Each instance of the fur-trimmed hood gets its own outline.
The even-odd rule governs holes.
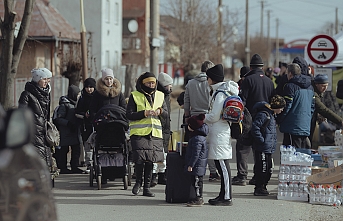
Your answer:
[[[113,79],[113,83],[112,87],[109,87],[105,85],[101,78],[97,80],[96,86],[96,90],[102,95],[106,97],[114,97],[118,96],[121,92],[121,84],[119,80],[115,78]]]

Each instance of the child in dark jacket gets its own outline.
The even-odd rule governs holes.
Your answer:
[[[277,143],[277,135],[276,126],[275,115],[281,113],[286,104],[284,98],[278,95],[272,97],[270,104],[263,102],[259,102],[254,105],[253,110],[254,113],[257,113],[253,120],[251,131],[254,140],[252,146],[255,151],[255,171],[255,175],[256,181],[254,193],[255,196],[265,196],[270,195],[266,187],[269,181],[272,174],[272,155],[275,151]]]
[[[186,169],[191,175],[191,188],[195,188],[196,199],[190,199],[186,206],[200,206],[204,204],[202,195],[203,189],[203,177],[206,172],[207,159],[208,153],[208,148],[206,144],[206,137],[209,131],[208,125],[203,122],[205,118],[205,114],[199,114],[201,115],[193,116],[188,119],[188,128],[190,132],[189,137],[188,146],[186,150],[185,165]]]

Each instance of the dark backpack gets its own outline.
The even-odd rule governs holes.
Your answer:
[[[337,83],[336,97],[340,99],[343,99],[343,80],[339,80]]]
[[[57,113],[60,106],[61,105],[59,105],[55,107],[52,118],[52,122],[57,126],[58,125],[56,121],[56,120],[58,117]],[[57,128],[58,130],[58,127]]]
[[[246,145],[248,146],[252,144],[252,141],[251,144],[249,142],[251,126],[252,126],[252,117],[249,111],[246,107],[244,107],[243,112],[243,118],[241,122],[239,123],[233,123],[230,125],[231,131],[231,137],[234,139],[241,141]]]

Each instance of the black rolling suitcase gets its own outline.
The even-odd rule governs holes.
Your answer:
[[[185,173],[185,151],[187,143],[181,141],[178,150],[178,152],[173,149],[172,151],[168,152],[166,161],[167,165],[167,179],[165,191],[166,198],[166,202],[171,203],[184,203],[188,202],[189,198],[195,198],[196,194],[194,188],[191,188],[191,175]],[[182,124],[181,132],[182,130],[181,137],[180,135],[182,141],[184,128]]]

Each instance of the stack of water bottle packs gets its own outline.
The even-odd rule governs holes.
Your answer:
[[[311,175],[312,171],[311,166],[312,166],[313,158],[311,158],[311,155],[299,152],[296,152],[296,148],[292,146],[280,145],[281,159],[281,164],[279,170],[279,179],[278,192],[277,199],[285,200],[304,201],[308,201],[307,177]]]
[[[312,204],[321,204],[326,205],[341,206],[343,198],[342,191],[342,187],[340,186],[336,186],[333,184],[327,185],[323,185],[319,184],[317,185],[311,184],[308,186],[309,198],[309,202]]]
[[[336,130],[334,136],[335,145],[338,146],[343,146],[343,137],[342,130]]]

